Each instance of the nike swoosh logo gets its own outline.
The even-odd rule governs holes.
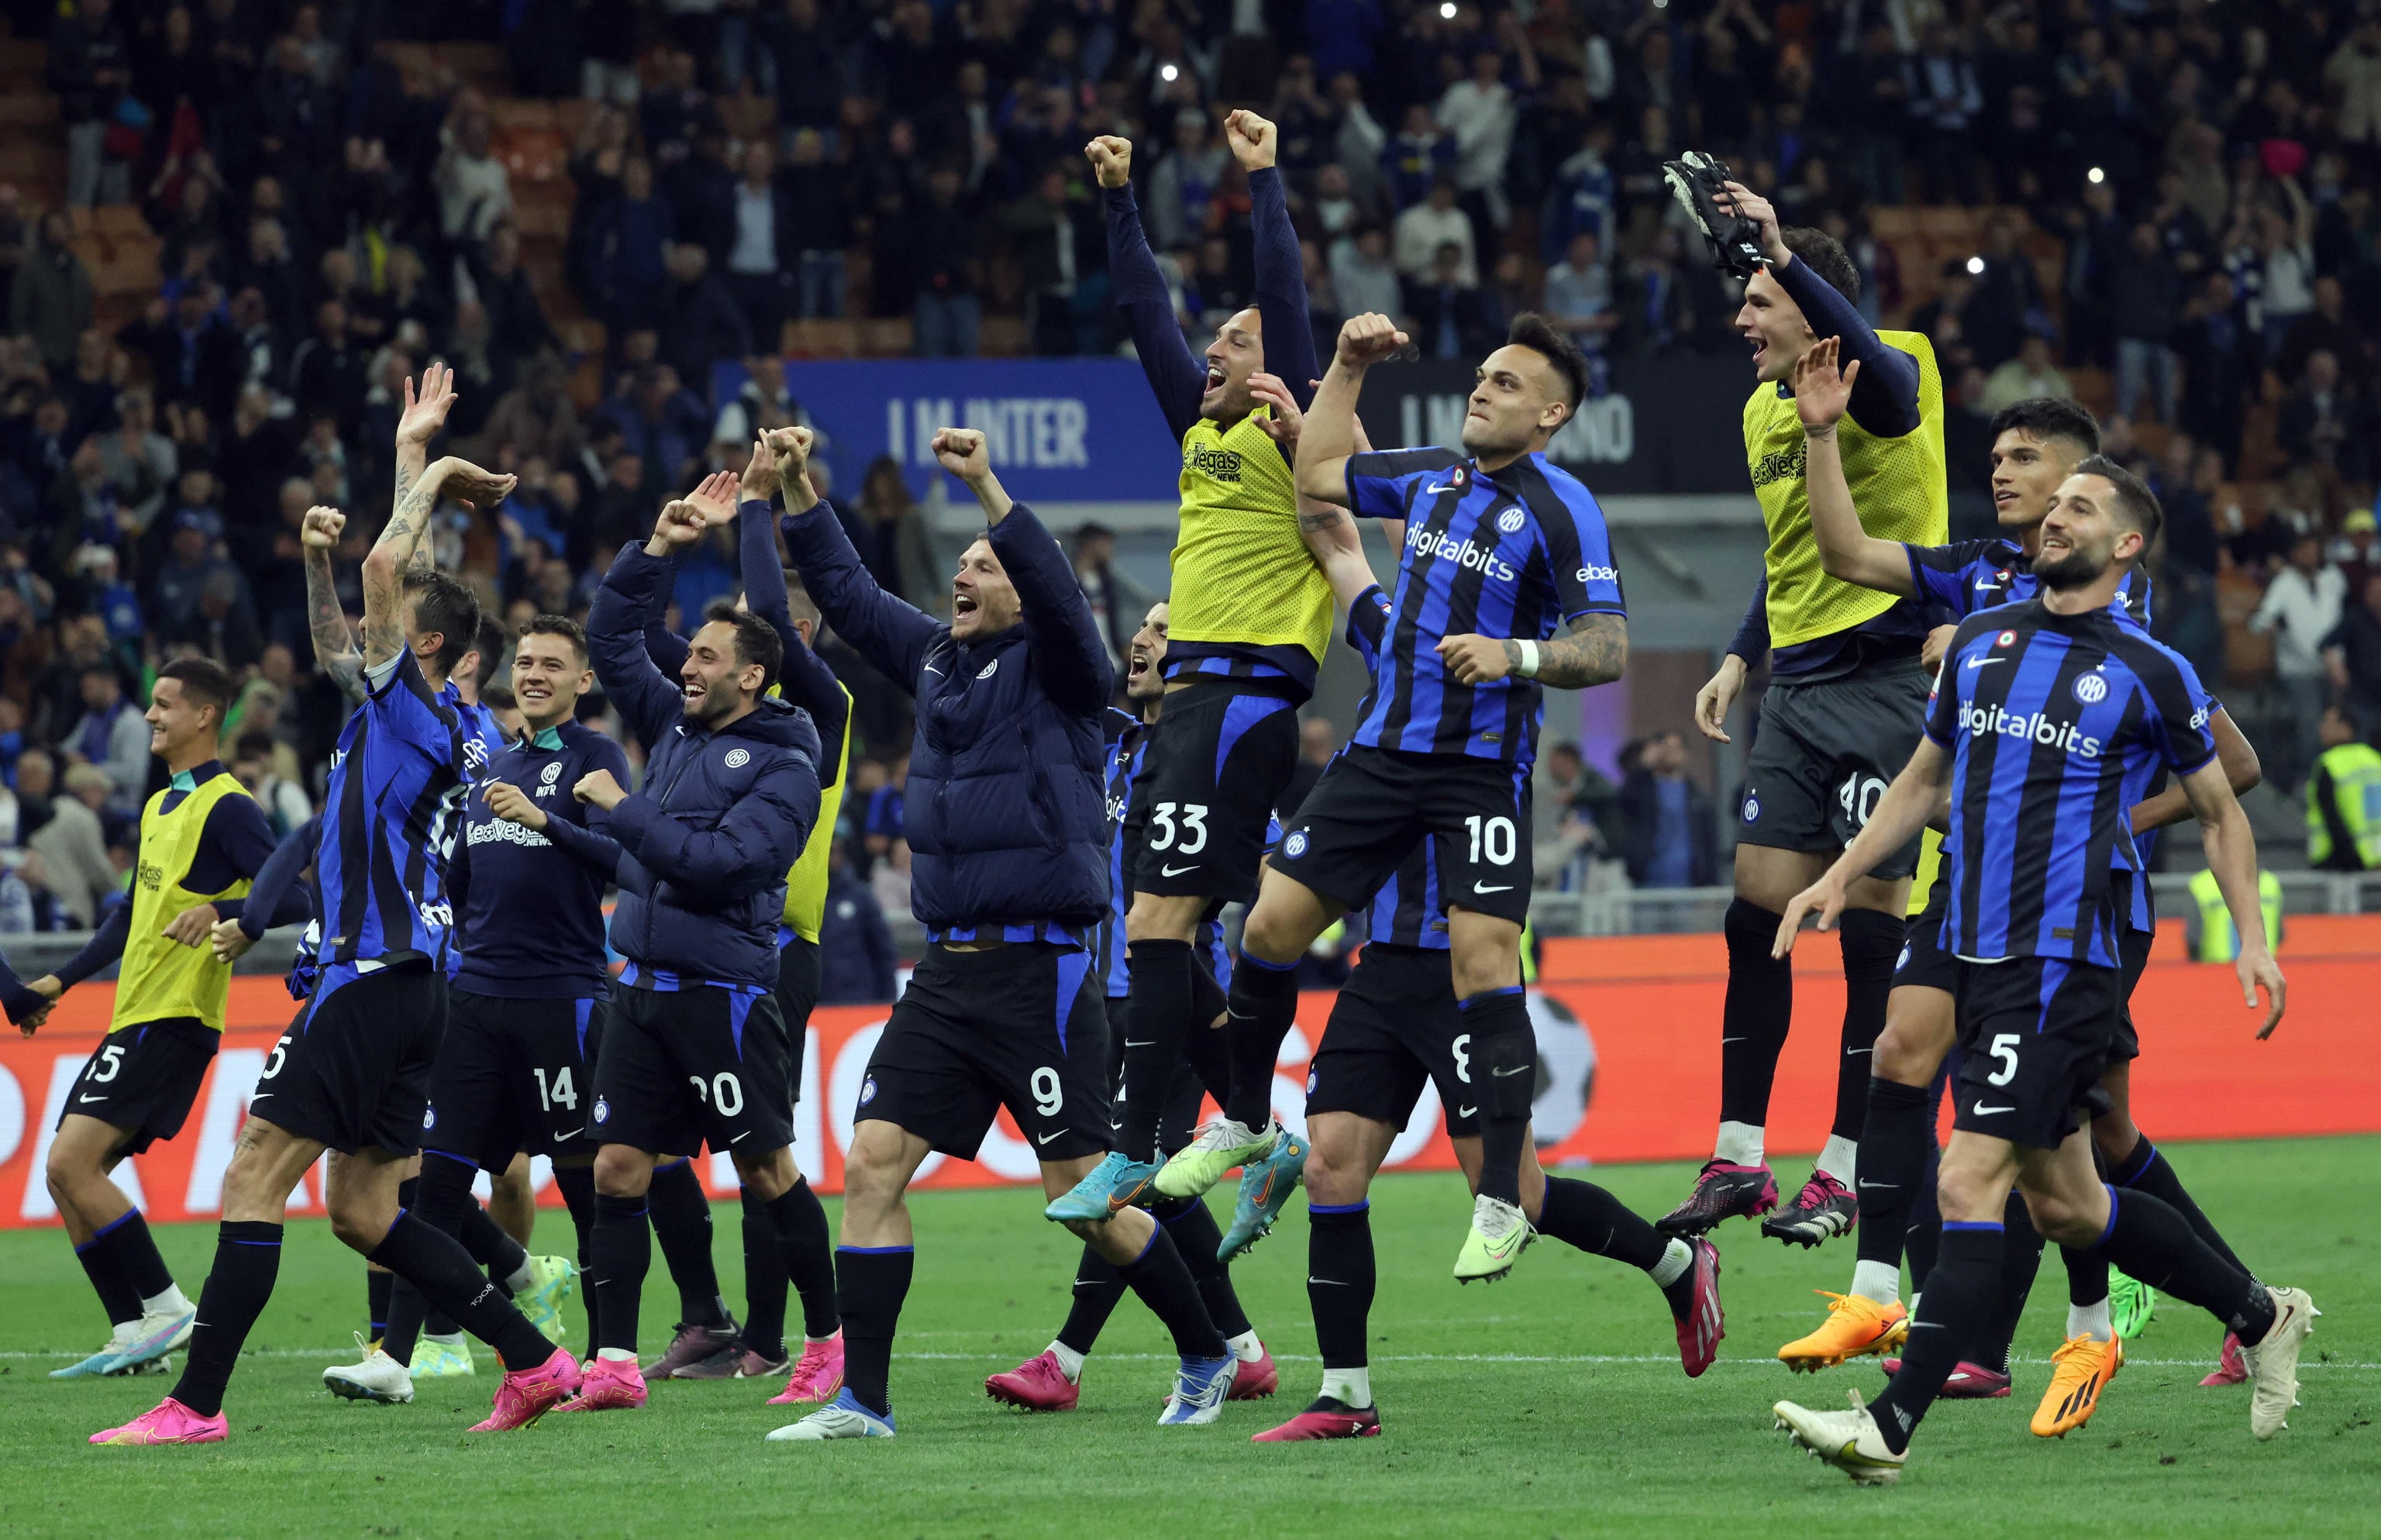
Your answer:
[[[748,1137],[752,1131],[749,1130],[731,1137],[731,1144]]]
[[[1476,1116],[1478,1110],[1476,1106],[1464,1106],[1458,1109],[1457,1116],[1460,1118],[1469,1118]]]
[[[1973,586],[1975,592],[1991,592],[1997,588],[1998,584],[1993,581],[1976,581]]]
[[[1161,867],[1162,875],[1169,877],[1175,875],[1186,874],[1198,869],[1201,863],[1192,863],[1179,868],[1169,865],[1165,865]]]
[[[1066,1131],[1062,1130],[1046,1135],[1037,1136],[1036,1141],[1037,1144],[1045,1145],[1057,1138],[1062,1136]]]
[[[1473,890],[1475,894],[1485,895],[1511,890],[1512,885],[1484,885],[1475,883]]]
[[[1156,1045],[1154,1040],[1147,1042],[1135,1042],[1128,1039],[1123,1045],[1127,1048],[1147,1047]]]
[[[1987,1106],[1980,1102],[1972,1106],[1972,1110],[1974,1115],[1985,1116],[2015,1111],[2015,1106]]]
[[[1449,483],[1429,486],[1424,489],[1424,495],[1433,495],[1444,493],[1455,489],[1456,483]]]
[[[1869,1048],[1845,1049],[1845,1057],[1853,1057],[1865,1056],[1871,1054],[1873,1050]]]
[[[1309,1285],[1319,1285],[1343,1287],[1347,1286],[1345,1280],[1334,1280],[1321,1279],[1310,1275],[1306,1280]]]
[[[1740,1035],[1737,1037],[1724,1037],[1720,1040],[1723,1045],[1730,1043],[1740,1042],[1748,1040]]]
[[[943,672],[930,665],[922,666],[925,672],[936,675],[938,677],[944,677]]]
[[[77,1096],[78,1103],[88,1103],[100,1101],[107,1099],[106,1095],[93,1095],[86,1094]]]
[[[1862,1191],[1877,1190],[1892,1190],[1897,1188],[1899,1184],[1883,1183],[1868,1181],[1863,1179],[1857,1184]]]
[[[577,1128],[563,1133],[557,1133],[553,1136],[555,1141],[560,1143],[580,1136],[583,1131],[583,1124],[580,1128]]]
[[[1491,1069],[1492,1078],[1509,1078],[1514,1075],[1526,1072],[1533,1067],[1528,1066],[1523,1066],[1508,1069]]]
[[[1964,666],[1970,670],[1988,665],[2008,661],[2005,657],[1992,656],[1993,657],[1973,658],[1966,660]]]

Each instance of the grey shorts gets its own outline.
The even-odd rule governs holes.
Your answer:
[[[1913,658],[1820,684],[1775,683],[1767,691],[1748,766],[1737,839],[1756,846],[1833,854],[1849,845],[1873,813],[1886,787],[1907,765],[1922,736],[1929,673]],[[1917,862],[1920,840],[1914,837],[1873,869],[1873,875],[1889,879],[1911,875]]]

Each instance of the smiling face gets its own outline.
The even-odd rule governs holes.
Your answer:
[[[2048,515],[2043,519],[2041,547],[2033,568],[2047,590],[2071,590],[2089,586],[2105,573],[2112,562],[2131,560],[2142,555],[2143,534],[2117,515],[2118,489],[2107,478],[2094,475],[2070,475],[2060,484]]]
[[[1166,689],[1161,671],[1166,647],[1169,611],[1167,604],[1162,601],[1151,606],[1140,629],[1134,634],[1128,650],[1127,698],[1143,707],[1162,697]]]
[[[1789,377],[1804,350],[1815,342],[1815,336],[1796,303],[1765,269],[1757,272],[1747,283],[1744,300],[1735,319],[1736,327],[1751,347],[1758,381],[1771,383]]]
[[[691,640],[689,655],[680,672],[686,719],[700,724],[709,724],[735,715],[763,689],[766,676],[763,664],[739,662],[736,629],[725,620],[707,621]]]
[[[532,731],[543,730],[573,716],[579,697],[592,687],[592,675],[586,658],[569,637],[559,633],[533,632],[521,636],[516,646],[512,675],[514,695],[525,725]]]
[[[1476,458],[1510,457],[1540,449],[1570,413],[1562,376],[1543,355],[1529,348],[1508,343],[1491,353],[1479,368],[1460,434],[1462,446]]]
[[[1200,407],[1201,417],[1229,423],[1247,416],[1254,402],[1247,385],[1251,376],[1264,368],[1261,317],[1253,306],[1231,316],[1204,352],[1208,368]]]
[[[1991,452],[1991,486],[1996,519],[2001,529],[2022,532],[2042,523],[2061,486],[2082,457],[2077,448],[2062,439],[2038,437],[2025,429],[2012,427],[2003,432],[1996,440]]]
[[[995,635],[1019,623],[1022,610],[1015,589],[987,541],[979,539],[963,553],[952,589],[952,637],[962,644]]]
[[[183,679],[161,677],[153,687],[152,703],[143,716],[151,727],[150,752],[173,763],[179,763],[187,752],[203,740],[212,739],[220,727],[221,708],[212,703],[199,704],[187,694]]]

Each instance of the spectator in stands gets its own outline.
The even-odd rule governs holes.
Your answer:
[[[2341,706],[2355,721],[2358,735],[2370,740],[2381,728],[2381,570],[2367,570],[2362,587],[2361,603],[2345,610],[2338,623],[2322,645],[2326,675]]]
[[[1911,123],[1918,129],[1921,172],[1927,202],[1947,204],[1972,204],[1980,201],[1974,130],[1985,105],[1974,63],[1959,34],[1947,23],[1937,21],[1927,28],[1922,48],[1903,62],[1904,96]]]
[[[138,809],[137,798],[146,780],[150,733],[140,710],[124,697],[122,685],[113,666],[95,665],[83,669],[79,681],[82,713],[58,743],[70,765],[92,764],[104,772],[111,785],[107,798],[120,813],[128,815]],[[70,775],[67,788],[76,789]]]
[[[109,858],[104,825],[88,798],[97,794],[104,801],[107,787],[107,774],[94,765],[77,764],[67,774],[67,795],[54,795],[55,766],[49,753],[29,749],[19,759],[18,791],[28,812],[24,823],[26,849],[42,860],[47,888],[79,929],[94,927],[107,897],[120,892],[121,881]],[[36,810],[47,810],[37,821],[31,815]]]
[[[843,252],[850,238],[836,169],[826,159],[824,137],[814,129],[800,129],[790,138],[789,165],[780,182],[779,207],[793,223],[793,246],[798,250],[798,313],[806,318],[839,318],[847,312],[847,274]]]
[[[1100,313],[1085,301],[1099,291],[1090,281],[1105,268],[1106,238],[1104,215],[1081,193],[1072,171],[1077,162],[1054,160],[1044,168],[1030,194],[1012,202],[1000,215],[1025,287],[1027,326],[1034,353],[1061,356],[1087,350],[1088,338],[1077,317]],[[958,198],[957,172],[946,167],[936,177],[952,179],[952,199]],[[924,293],[937,292],[931,280]]]
[[[2347,315],[2347,290],[2338,274],[2319,275],[2313,287],[2314,309],[2293,323],[2273,361],[2274,372],[2287,383],[2302,378],[2309,356],[2319,350],[2333,354],[2341,379],[2361,396],[2370,398],[2375,383],[2376,348],[2374,340]]]
[[[2297,756],[2288,784],[2295,788],[2321,750],[2317,736],[2329,680],[2322,649],[2342,620],[2347,581],[2337,566],[2326,561],[2322,539],[2312,532],[2297,535],[2289,547],[2288,563],[2268,583],[2265,596],[2248,622],[2251,630],[2275,639],[2275,677],[2289,700],[2297,735]]]
[[[617,331],[652,323],[658,315],[666,275],[665,251],[676,236],[676,220],[669,202],[655,194],[653,163],[633,155],[623,163],[619,194],[592,233],[591,274],[605,324]]]
[[[669,339],[666,355],[682,380],[696,382],[702,395],[708,396],[714,362],[722,359],[739,359],[752,352],[754,335],[734,296],[716,275],[710,273],[704,247],[687,241],[672,248],[667,260],[672,280],[665,304],[665,334]]]
[[[1972,299],[1963,310],[1963,333],[1975,361],[1990,372],[2017,354],[2030,330],[2039,330],[2038,316],[2043,309],[2034,267],[2019,245],[2019,226],[2014,215],[2002,213],[1987,222],[1985,246]]]
[[[1476,243],[1484,248],[1493,235],[1508,222],[1509,209],[1504,197],[1504,183],[1519,111],[1512,89],[1505,83],[1506,57],[1496,47],[1483,47],[1472,55],[1470,76],[1448,86],[1439,99],[1434,120],[1451,138],[1456,152],[1452,173],[1474,222]],[[1537,85],[1536,66],[1518,17],[1507,11],[1499,23],[1520,45],[1520,72],[1526,86]]]
[[[1406,284],[1406,312],[1413,318],[1416,340],[1425,356],[1446,360],[1475,359],[1496,345],[1493,339],[1503,335],[1485,293],[1474,284],[1468,285],[1462,281],[1464,251],[1451,240],[1439,246],[1428,279]]]
[[[1621,319],[1615,306],[1611,272],[1604,262],[1597,234],[1585,229],[1572,236],[1564,261],[1546,270],[1542,307],[1553,323],[1570,335],[1582,351],[1592,356],[1601,354]]]
[[[1382,160],[1385,189],[1391,206],[1401,212],[1425,201],[1441,178],[1452,179],[1459,154],[1454,138],[1443,129],[1426,103],[1414,103],[1408,107],[1398,132],[1383,149]]]
[[[680,376],[669,362],[648,364],[629,376],[626,391],[604,404],[600,412],[620,429],[627,448],[640,459],[647,495],[686,483],[691,464],[710,443],[711,415],[699,397],[682,385]],[[640,511],[650,522],[650,507]]]
[[[2037,329],[2028,334],[2018,354],[1992,371],[1988,376],[1983,406],[1987,412],[1997,412],[2020,400],[2036,397],[2074,398],[2074,392],[2066,375],[2053,362],[2049,337]]]
[[[729,227],[704,233],[705,245],[724,257],[720,277],[734,299],[752,336],[775,343],[782,322],[790,312],[788,291],[794,279],[795,255],[803,226],[777,182],[773,146],[763,138],[746,143],[730,206],[722,212]],[[833,224],[816,237],[820,244],[840,245],[841,227]],[[805,141],[813,160],[817,157],[818,136],[812,131]],[[831,202],[824,212],[832,218],[836,210]]]
[[[344,434],[354,434],[361,418],[367,386],[365,357],[349,337],[346,308],[332,299],[316,307],[313,332],[291,352],[287,393],[291,398],[332,413]]]
[[[2277,424],[2277,441],[2294,461],[2325,469],[2331,476],[2353,482],[2365,480],[2372,467],[2372,438],[2377,428],[2370,407],[2341,378],[2338,360],[2329,350],[2319,349],[2307,355],[2303,375],[2281,405]]]
[[[924,612],[940,615],[948,611],[948,575],[934,552],[924,515],[910,493],[898,462],[889,456],[879,456],[868,465],[858,499],[836,507],[849,540],[878,586]]]
[[[1716,879],[1716,828],[1712,799],[1686,775],[1687,752],[1682,736],[1675,730],[1656,734],[1644,741],[1635,768],[1624,780],[1618,792],[1618,807],[1624,829],[1622,857],[1632,884],[1641,888],[1668,888],[1709,886]]]
[[[977,223],[960,201],[962,182],[955,166],[938,166],[929,177],[927,201],[912,214],[901,234],[917,283],[913,324],[914,350],[920,357],[972,357],[977,353],[983,307],[977,293]]]
[[[78,208],[96,203],[123,204],[131,202],[128,159],[140,146],[138,132],[117,133],[133,127],[118,116],[132,80],[132,55],[126,33],[114,13],[113,0],[79,0],[76,6],[56,10],[50,32],[47,59],[48,84],[59,99],[59,116],[67,131],[67,203]]]
[[[1401,291],[1398,271],[1389,255],[1388,232],[1375,224],[1360,227],[1351,238],[1336,243],[1330,261],[1333,289],[1343,316],[1372,312],[1394,315],[1400,313]]]
[[[2138,421],[2140,404],[2145,393],[2154,398],[2159,422],[2172,428],[2177,422],[2179,406],[2179,361],[2170,343],[2180,321],[2184,280],[2151,222],[2144,220],[2131,226],[2123,259],[2114,265],[2108,278],[2109,325],[2115,336],[2118,373],[2117,410]]]
[[[1104,524],[1089,520],[1077,528],[1072,538],[1071,561],[1076,579],[1108,644],[1117,679],[1124,678],[1124,660],[1132,637],[1156,597],[1117,565],[1117,532]]]
[[[1458,189],[1452,176],[1441,175],[1433,182],[1426,199],[1405,208],[1396,220],[1393,256],[1399,273],[1410,281],[1430,281],[1434,276],[1440,248],[1452,243],[1459,251],[1457,281],[1463,287],[1478,287],[1479,278],[1471,223],[1458,207]]]
[[[884,778],[869,791],[861,817],[862,849],[874,860],[881,862],[904,837],[905,819],[904,802],[909,762],[906,752],[885,765]]]
[[[519,262],[519,238],[517,228],[507,222],[492,230],[471,275],[486,316],[488,357],[494,389],[459,407],[468,422],[473,409],[492,409],[502,392],[511,387],[528,361],[543,351],[561,348],[560,339],[554,334],[530,276]],[[466,431],[458,421],[449,422],[458,431]]]
[[[1208,113],[1198,107],[1185,107],[1175,115],[1172,147],[1151,172],[1143,212],[1152,243],[1157,250],[1173,250],[1194,238],[1206,226],[1208,206],[1231,160],[1227,149],[1215,136]]]
[[[541,352],[528,362],[517,385],[499,399],[483,428],[482,459],[508,466],[534,458],[550,464],[563,464],[574,457],[580,428],[578,411],[566,388],[568,380],[561,360],[552,352]]]
[[[818,997],[821,1003],[880,1003],[895,998],[897,953],[883,911],[871,886],[855,874],[846,842],[838,837],[830,844],[827,888],[820,929],[821,976]]]
[[[117,399],[117,425],[113,432],[96,437],[102,470],[114,492],[119,510],[139,530],[146,530],[161,510],[178,473],[178,457],[171,442],[156,432],[153,399],[145,389],[126,390]]]
[[[72,249],[70,225],[65,214],[54,210],[40,220],[34,243],[18,265],[11,286],[9,307],[10,334],[31,336],[50,370],[62,373],[71,362],[79,336],[91,324],[95,297],[90,274]]]

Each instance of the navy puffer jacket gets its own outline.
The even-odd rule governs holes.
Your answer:
[[[1039,935],[1055,926],[1081,939],[1105,915],[1108,896],[1102,717],[1112,686],[1112,666],[1090,606],[1052,535],[1021,502],[988,530],[987,539],[1019,596],[1023,619],[1004,632],[960,645],[944,624],[880,589],[859,559],[832,508],[825,502],[782,520],[788,551],[831,629],[917,701],[917,726],[905,795],[904,831],[912,851],[912,911],[935,939]]]
[[[788,874],[817,819],[819,739],[807,712],[766,697],[752,712],[714,734],[685,720],[682,686],[661,671],[647,654],[642,619],[661,586],[674,575],[672,564],[632,544],[622,551],[594,601],[586,629],[593,666],[608,698],[649,752],[643,787],[612,812],[607,831],[623,848],[616,876],[620,891],[610,931],[612,946],[638,966],[641,981],[662,987],[703,982],[775,986],[778,966],[775,939]]]

